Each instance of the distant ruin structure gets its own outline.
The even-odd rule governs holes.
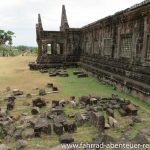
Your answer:
[[[36,24],[36,30],[38,49],[38,53],[37,62],[34,64],[30,64],[30,68],[33,69],[45,68],[63,66],[73,66],[78,65],[96,75],[98,79],[106,81],[117,86],[117,88],[129,94],[133,95],[142,99],[146,101],[150,100],[150,0],[146,0],[129,8],[97,21],[82,27],[83,28],[70,28],[67,18],[65,7],[63,4],[62,9],[62,13],[61,20],[60,31],[45,31],[43,28],[41,18],[38,14],[38,24]]]

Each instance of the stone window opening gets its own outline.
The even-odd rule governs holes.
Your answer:
[[[52,54],[52,44],[47,44],[47,54]]]
[[[120,56],[124,58],[130,58],[131,57],[132,45],[132,37],[131,36],[127,36],[125,37],[121,37],[121,45]]]

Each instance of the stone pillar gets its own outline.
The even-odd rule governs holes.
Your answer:
[[[54,49],[53,50],[53,54],[57,54],[57,43],[55,42],[53,43]]]
[[[91,52],[93,56],[94,53],[94,30],[90,31],[92,32],[92,51]]]
[[[120,37],[121,33],[121,24],[119,24],[118,27],[117,42],[117,45],[116,50],[117,50],[116,54],[116,58],[119,58],[120,57],[121,45],[120,46],[121,42],[121,38],[120,40],[121,36]]]
[[[143,44],[143,48],[141,58],[141,62],[143,62],[144,64],[146,53],[147,43],[148,29],[147,16],[145,16],[144,19],[144,31]]]
[[[138,34],[138,28],[137,21],[134,26],[132,40],[132,44],[131,57],[131,64],[134,60],[135,62],[136,54],[136,49]]]
[[[116,34],[115,36],[116,32],[116,27],[113,23],[112,32],[112,47],[111,56],[112,58],[116,57]]]
[[[54,42],[52,42],[51,45],[51,54],[54,54]]]

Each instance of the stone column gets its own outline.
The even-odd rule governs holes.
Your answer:
[[[54,54],[54,42],[52,42],[51,45],[51,54]]]
[[[53,50],[53,54],[57,54],[57,43],[55,41],[53,44],[54,49]]]
[[[119,58],[120,57],[121,45],[120,46],[121,42],[121,38],[120,40],[121,36],[120,37],[121,33],[121,24],[119,24],[118,27],[117,41],[116,54],[116,58]]]
[[[90,31],[92,32],[92,56],[94,53],[94,30]]]
[[[136,49],[138,34],[138,28],[137,21],[134,26],[132,39],[132,43],[131,56],[131,63],[135,60],[136,56]]]
[[[143,42],[143,46],[141,58],[141,62],[144,63],[146,54],[147,43],[148,29],[147,16],[145,16],[144,19],[144,33]]]

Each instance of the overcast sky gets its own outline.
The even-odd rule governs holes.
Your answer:
[[[13,30],[11,31],[15,32],[16,38],[14,38],[14,45],[21,45],[36,46],[36,42],[35,25],[37,22],[37,17],[39,12],[41,14],[44,30],[59,30],[61,15],[61,8],[63,3],[65,5],[67,14],[68,20],[70,27],[81,27],[85,25],[112,14],[123,9],[125,9],[137,3],[142,2],[142,0],[0,0],[0,29],[9,30]]]

